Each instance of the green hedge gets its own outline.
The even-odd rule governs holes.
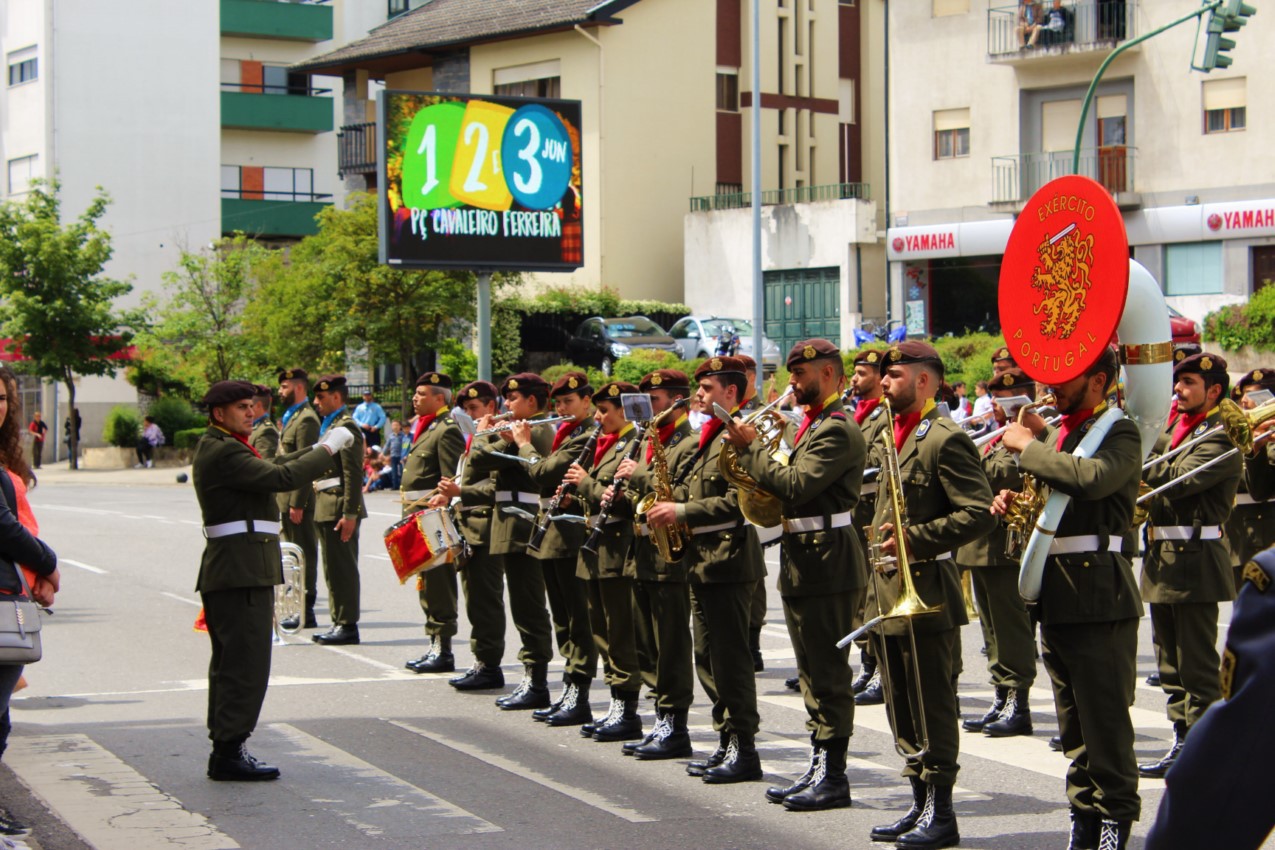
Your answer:
[[[188,402],[172,396],[167,396],[155,400],[146,411],[155,421],[163,433],[166,445],[175,445],[175,435],[180,431],[206,427],[207,421],[204,417],[196,413]]]
[[[103,438],[109,445],[126,448],[134,448],[140,435],[142,419],[135,406],[117,405],[110,410],[105,420],[103,434]]]
[[[193,449],[201,436],[205,433],[207,427],[200,427],[181,430],[175,433],[172,445],[177,449]]]
[[[1247,303],[1242,305],[1228,305],[1205,316],[1203,338],[1216,343],[1225,351],[1235,351],[1247,345],[1260,350],[1275,350],[1275,285],[1267,285],[1255,292]]]
[[[621,299],[618,292],[608,287],[592,290],[564,286],[548,288],[530,298],[518,296],[504,300],[503,303],[523,313],[555,313],[590,316],[599,315],[606,317],[671,312],[691,313],[687,305],[648,300]]]

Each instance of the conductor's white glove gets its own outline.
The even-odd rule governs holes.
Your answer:
[[[314,447],[323,448],[331,455],[336,455],[343,449],[351,445],[354,440],[354,435],[350,430],[344,427],[336,427],[328,431]]]

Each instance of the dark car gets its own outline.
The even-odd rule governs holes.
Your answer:
[[[1198,323],[1182,314],[1169,305],[1168,309],[1173,343],[1201,343],[1201,327]]]
[[[566,348],[569,359],[579,365],[597,367],[609,376],[614,361],[630,353],[635,349],[650,349],[670,352],[680,358],[681,354],[679,347],[663,328],[645,316],[633,316],[626,318],[605,319],[596,317],[585,320],[567,342]]]

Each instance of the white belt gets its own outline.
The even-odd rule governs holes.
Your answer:
[[[495,491],[495,501],[498,503],[511,503],[534,504],[544,507],[547,506],[546,500],[542,500],[539,494],[530,492],[520,491]]]
[[[753,527],[756,532],[759,542],[762,546],[775,542],[781,538],[784,530],[782,524],[774,526],[764,527],[754,525]]]
[[[1235,498],[1234,504],[1237,506],[1243,505],[1266,504],[1270,504],[1270,500],[1258,500],[1248,493],[1238,493]]]
[[[861,497],[864,496],[875,495],[878,491],[878,483],[874,481],[875,482],[866,483],[862,484],[860,492]]]
[[[647,523],[634,523],[634,530],[636,535],[642,537],[650,537],[650,529]]]
[[[783,533],[803,533],[824,530],[825,526],[824,518],[820,516],[814,517],[805,517],[790,519],[785,518],[782,522]],[[832,515],[829,519],[828,528],[834,529],[849,526],[852,522],[852,513],[848,511]]]
[[[204,527],[204,534],[207,539],[214,539],[238,534],[255,533],[278,535],[281,527],[279,522],[260,520],[240,520]]]
[[[724,531],[734,529],[740,526],[740,522],[726,522],[708,526],[694,527],[690,529],[691,536],[696,536]]]
[[[343,483],[342,478],[334,478],[324,479],[315,481],[313,485],[316,492],[323,492],[342,487]]]
[[[1123,540],[1121,536],[1115,535],[1107,535],[1105,539],[1098,535],[1081,535],[1056,538],[1051,541],[1048,554],[1052,556],[1095,552],[1119,552],[1122,547]]]
[[[1195,528],[1191,526],[1151,526],[1151,540],[1156,541],[1187,541],[1195,539]],[[1201,526],[1199,530],[1199,540],[1216,540],[1222,537],[1222,530],[1220,526]]]
[[[931,558],[923,560],[924,561],[919,560],[918,563],[923,563],[950,560],[953,558],[953,552],[948,551]]]

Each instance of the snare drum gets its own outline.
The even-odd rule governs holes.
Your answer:
[[[426,536],[434,556],[427,568],[455,561],[464,546],[464,540],[449,509],[441,508],[422,511],[418,513],[420,526]]]
[[[384,541],[400,584],[405,582],[414,575],[445,563],[451,563],[459,557],[464,547],[464,541],[448,509],[431,509],[413,513],[391,526],[384,534]]]

